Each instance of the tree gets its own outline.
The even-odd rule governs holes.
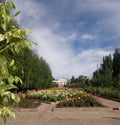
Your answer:
[[[112,59],[111,55],[110,55],[103,57],[103,63],[102,63],[100,68],[96,70],[93,74],[93,81],[95,86],[108,87],[110,87],[112,82]]]
[[[119,88],[120,88],[120,49],[116,49],[113,55],[113,75],[114,85],[113,83],[114,87]]]
[[[18,87],[22,89],[22,90],[33,89],[41,89],[48,88],[52,86],[52,78],[53,80],[51,70],[49,66],[43,58],[38,56],[38,54],[33,50],[26,48],[23,53],[22,55],[18,55],[16,58],[20,60],[20,61],[23,66],[24,72],[24,76],[23,78],[21,73],[21,76],[23,81],[23,85]]]
[[[70,81],[71,81],[71,83],[72,85],[75,81],[75,77],[73,75]]]
[[[27,40],[26,37],[28,30],[24,29],[20,29],[16,26],[15,19],[18,14],[19,14],[19,10],[17,13],[15,10],[15,3],[9,0],[4,3],[0,3],[0,115],[3,119],[5,123],[6,122],[6,118],[10,116],[14,118],[15,118],[14,111],[13,113],[13,108],[19,101],[20,100],[18,96],[10,91],[11,89],[16,88],[15,83],[17,84],[18,82],[22,83],[22,81],[20,77],[16,75],[14,75],[14,72],[17,72],[15,71],[19,69],[16,67],[20,64],[19,63],[14,57],[16,57],[14,56],[22,52],[24,48],[30,46],[30,40]]]
[[[120,49],[116,49],[113,55],[113,77],[118,77],[120,74]]]
[[[103,64],[101,64],[101,70],[100,71],[102,75],[102,86],[105,87],[110,87],[111,86],[112,78],[112,59],[111,55],[110,55],[103,57]]]
[[[72,77],[70,81],[71,81],[70,84],[70,86],[75,87],[81,87],[82,88],[86,86],[86,84],[88,84],[89,79],[85,76],[81,75],[76,78],[73,76]]]
[[[120,49],[116,48],[118,49],[115,49],[115,51],[113,55],[113,60],[111,55],[110,55],[103,57],[103,61],[100,68],[96,70],[93,74],[92,82],[94,86],[101,87],[109,87],[114,88],[119,90],[120,88]]]

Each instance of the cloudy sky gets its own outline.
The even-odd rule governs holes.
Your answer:
[[[97,69],[97,64],[101,63],[103,56],[113,53],[114,49],[120,47],[120,0],[15,0],[16,5],[17,9],[21,11],[21,13],[18,18],[18,21],[21,27],[28,28],[31,30],[30,38],[38,43],[38,46],[32,47],[37,50],[38,54],[44,58],[49,64],[51,68],[52,72],[54,78],[61,78],[59,77],[70,78],[73,74],[74,76],[85,75],[91,77],[93,72]]]

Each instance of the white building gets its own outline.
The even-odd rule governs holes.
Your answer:
[[[54,83],[58,84],[58,87],[64,87],[64,85],[65,85],[69,82],[71,82],[69,80],[62,78],[61,78],[57,80],[53,80],[53,84]]]

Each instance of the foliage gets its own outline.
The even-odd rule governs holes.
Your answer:
[[[89,92],[93,94],[97,94],[103,97],[110,98],[111,99],[112,98],[116,99],[120,99],[120,94],[119,90],[111,88],[95,87],[89,87],[91,86],[87,87],[86,86],[85,91]]]
[[[101,68],[99,68],[93,73],[93,77],[91,81],[91,85],[87,86],[85,89],[90,92],[98,94],[101,96],[109,98],[114,98],[119,99],[120,97],[119,90],[120,92],[120,49],[116,49],[114,53],[113,54],[113,59],[111,55],[110,55],[103,57],[103,61],[100,67]]]
[[[77,77],[79,78],[75,78],[73,75],[72,77],[70,81],[72,81],[70,83],[65,86],[69,87],[73,87],[76,88],[77,87],[84,88],[89,82],[89,78],[85,77],[87,76],[80,75],[80,76]]]
[[[113,55],[113,76],[118,77],[120,74],[120,49],[116,49]]]
[[[13,112],[12,113],[13,108],[19,101],[19,97],[15,94],[9,91],[12,89],[17,87],[13,84],[16,83],[22,83],[22,81],[20,77],[15,75],[14,74],[15,71],[19,69],[18,68],[19,63],[14,57],[14,55],[18,54],[23,51],[24,47],[26,47],[30,45],[30,41],[26,39],[26,35],[28,32],[28,30],[24,29],[20,29],[16,26],[15,19],[18,14],[19,14],[19,10],[18,12],[14,11],[15,10],[15,6],[13,2],[10,0],[11,1],[7,1],[4,3],[0,3],[0,114],[4,121],[5,122],[6,122],[6,118],[10,116],[14,118],[15,118],[15,116]]]
[[[120,49],[116,49],[113,55],[113,86],[120,89]]]
[[[89,94],[88,94],[85,92],[81,90],[77,89],[66,89],[62,88],[64,89],[52,89],[46,90],[32,91],[32,92],[30,91],[27,93],[28,97],[42,100],[44,101],[57,102],[57,106],[59,107],[64,106],[79,106],[77,107],[86,106],[97,106],[101,104],[94,98]]]
[[[116,49],[113,55],[113,60],[111,56],[112,55],[110,55],[103,57],[103,63],[102,63],[100,68],[96,70],[93,74],[92,85],[96,87],[102,87],[115,88],[120,89],[120,49]]]
[[[101,64],[100,63],[100,67],[97,67],[97,69],[93,74],[93,76],[91,80],[90,81],[87,77],[83,76],[79,76],[78,78],[75,78],[73,75],[71,79],[71,84],[70,84],[66,86],[73,87],[79,87],[84,89],[92,93],[96,93],[100,95],[100,96],[104,96],[104,97],[106,96],[108,98],[115,98],[119,99],[120,83],[120,49],[116,49],[114,53],[113,54],[112,56],[110,53],[110,55],[103,57],[103,60]]]
[[[23,85],[18,87],[22,90],[35,89],[47,88],[51,87],[52,83],[52,75],[51,70],[49,66],[43,58],[38,56],[35,51],[34,51],[30,49],[26,48],[23,53],[24,54],[19,55],[15,58],[18,58],[23,66],[24,73],[24,77],[21,73],[21,76],[24,84],[21,84]]]
[[[112,82],[112,60],[111,55],[110,55],[103,57],[103,63],[102,63],[100,68],[98,69],[96,69],[98,70],[94,72],[93,77],[93,81],[95,86],[110,87]]]

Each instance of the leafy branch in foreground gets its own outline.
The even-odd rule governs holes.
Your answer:
[[[0,3],[0,115],[3,119],[5,124],[6,122],[7,117],[10,117],[15,118],[15,115],[13,111],[15,105],[19,103],[20,99],[19,98],[16,94],[11,92],[10,90],[13,89],[17,88],[15,85],[15,84],[20,83],[22,83],[22,81],[20,77],[13,74],[15,74],[14,72],[18,71],[18,65],[20,64],[15,58],[14,60],[15,55],[16,55],[23,52],[23,49],[26,47],[30,47],[30,45],[31,41],[26,39],[26,35],[30,32],[28,30],[24,29],[19,29],[15,22],[16,16],[21,12],[16,12],[16,8],[14,2],[11,0],[9,0],[4,3]]]

